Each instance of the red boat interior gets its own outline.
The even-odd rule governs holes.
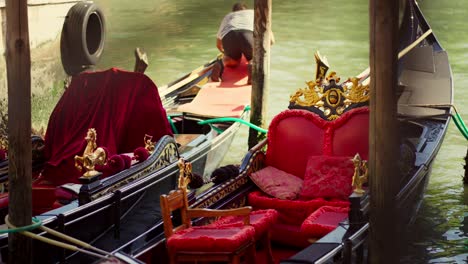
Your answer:
[[[258,242],[256,263],[276,263],[293,255],[330,232],[348,217],[349,205],[348,197],[352,194],[352,180],[355,170],[354,157],[358,152],[364,159],[368,158],[368,131],[369,111],[366,106],[347,111],[335,120],[328,121],[316,114],[306,110],[288,109],[274,117],[269,127],[267,138],[266,167],[251,174],[250,178],[258,188],[248,195],[247,204],[253,208],[250,217],[250,223],[255,229],[254,239]],[[199,228],[207,228],[214,234],[213,227],[221,227],[215,237],[222,237],[224,227],[234,226],[242,224],[242,217],[223,217],[213,223]],[[172,247],[183,246],[185,251],[190,250],[190,246],[200,239],[188,231],[171,243]],[[262,237],[268,232],[267,241]]]
[[[250,105],[251,95],[251,85],[247,83],[247,62],[244,57],[238,67],[225,67],[220,82],[210,82],[204,85],[192,102],[179,106],[177,111],[193,115],[209,117],[240,117],[244,111],[245,107]]]

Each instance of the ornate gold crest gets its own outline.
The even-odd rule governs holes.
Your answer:
[[[340,84],[340,77],[337,76],[336,72],[332,72],[325,78],[328,67],[328,63],[321,57],[318,51],[314,54],[317,65],[316,80],[307,82],[307,88],[299,88],[295,93],[290,96],[290,108],[296,108],[307,109],[320,114],[323,117],[328,120],[334,120],[344,113],[347,108],[354,105],[359,105],[366,104],[369,100],[369,86],[361,84],[358,78],[355,77],[351,78]]]

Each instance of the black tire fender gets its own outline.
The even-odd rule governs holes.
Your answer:
[[[104,48],[105,34],[105,21],[103,13],[97,5],[90,1],[82,1],[84,2],[79,2],[70,8],[65,19],[62,31],[61,42],[62,63],[67,73],[75,72],[79,69],[84,68],[83,66],[94,65],[98,62],[102,54]]]

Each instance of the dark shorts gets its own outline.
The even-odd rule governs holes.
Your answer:
[[[249,62],[252,58],[253,46],[253,32],[248,30],[235,30],[230,32],[222,38],[222,42],[224,50],[224,54],[236,60],[240,60],[242,55],[243,54]]]

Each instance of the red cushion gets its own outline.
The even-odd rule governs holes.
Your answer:
[[[327,122],[315,114],[305,110],[299,110],[295,109],[284,111],[273,118],[268,131],[268,146],[266,154],[266,164],[299,177],[303,179],[307,157],[311,155],[319,155],[323,154],[325,132],[324,128]]]
[[[259,209],[274,209],[278,211],[279,215],[278,222],[300,226],[305,219],[307,217],[318,208],[327,205],[341,207],[348,207],[350,202],[336,199],[327,200],[322,198],[318,198],[306,201],[302,200],[282,200],[267,195],[259,191],[255,191],[248,194],[248,203],[253,207]]]
[[[250,225],[255,228],[255,239],[257,240],[270,229],[273,224],[276,223],[278,216],[278,211],[271,209],[267,209],[265,210],[255,210],[250,213]],[[210,225],[215,227],[224,226],[239,226],[243,225],[243,216],[225,216],[227,217],[222,217]]]
[[[310,199],[319,197],[347,199],[352,192],[352,179],[354,172],[354,166],[351,157],[314,156],[308,158],[307,167],[302,188],[300,195],[301,199]]]
[[[255,233],[255,229],[251,226],[233,227],[224,227],[197,226],[182,230],[172,235],[167,241],[167,245],[170,250],[179,251],[190,251],[213,252],[231,252],[237,249],[241,246],[250,241],[253,241]]]
[[[320,208],[313,213],[308,217],[306,219],[301,226],[301,231],[311,237],[319,238],[327,234],[333,230],[337,227],[339,223],[348,217],[349,208],[343,208],[337,207],[325,206]]]
[[[250,177],[255,184],[257,186],[264,192],[274,197],[281,199],[286,199],[291,200],[296,198],[301,190],[303,180],[298,177],[270,166],[264,168],[251,174]]]

